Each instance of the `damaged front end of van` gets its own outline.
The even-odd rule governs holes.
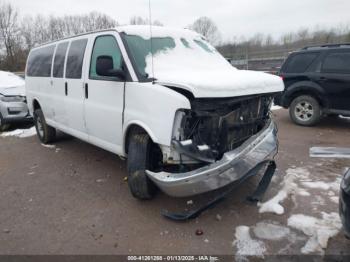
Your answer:
[[[269,95],[255,95],[246,97],[230,98],[194,99],[191,103],[192,110],[181,110],[177,111],[175,118],[171,146],[163,149],[163,160],[170,164],[178,164],[184,172],[155,172],[147,171],[149,178],[163,191],[169,195],[179,197],[183,197],[202,193],[220,188],[239,180],[248,175],[251,170],[261,163],[273,159],[276,154],[278,145],[276,125],[271,118],[270,112],[273,96]]]
[[[153,135],[161,151],[162,159],[160,168],[146,170],[147,177],[164,192],[171,196],[182,197],[199,194],[217,189],[251,176],[256,171],[263,169],[262,165],[268,166],[273,160],[278,148],[277,129],[270,112],[274,95],[284,90],[283,81],[278,77],[260,72],[236,69],[212,46],[201,36],[189,30],[177,30],[158,27],[152,27],[152,37],[140,27],[128,28],[122,30],[122,35],[139,78],[148,83],[137,91],[151,97],[145,90],[152,94],[152,104],[143,105],[142,113],[148,109],[148,119],[144,121],[152,122],[153,128],[158,127],[154,133],[159,131],[159,127],[164,127],[161,134],[164,139],[160,143],[157,135]],[[165,111],[165,105],[174,111]],[[153,111],[154,104],[159,111]],[[134,101],[130,97],[130,104]]]

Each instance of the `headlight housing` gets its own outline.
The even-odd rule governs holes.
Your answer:
[[[19,96],[1,96],[0,99],[0,101],[7,102],[25,102],[25,97]]]

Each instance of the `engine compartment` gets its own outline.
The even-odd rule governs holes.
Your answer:
[[[173,136],[172,145],[177,152],[193,159],[203,162],[214,162],[222,158],[223,154],[240,146],[248,139],[263,129],[269,121],[270,117],[269,111],[273,98],[273,94],[258,95],[230,98],[196,98],[191,101],[191,110],[184,110],[182,114],[179,126]]]

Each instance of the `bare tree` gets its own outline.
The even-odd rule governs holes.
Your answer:
[[[189,28],[197,32],[205,37],[210,43],[214,44],[218,44],[220,41],[220,34],[218,29],[216,25],[210,18],[206,17],[199,17],[193,24],[189,26]]]
[[[150,24],[149,19],[140,17],[141,16],[134,16],[130,18],[129,23],[131,25],[148,25]],[[152,23],[152,25],[159,26],[163,26],[163,24],[159,21],[158,20],[154,20]]]
[[[0,44],[4,45],[5,51],[5,57],[4,59],[5,63],[10,70],[16,70],[15,61],[15,57],[18,49],[20,49],[19,36],[19,27],[17,23],[18,16],[18,12],[16,8],[14,8],[11,4],[5,3],[0,5]]]

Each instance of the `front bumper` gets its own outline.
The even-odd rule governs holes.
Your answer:
[[[340,215],[343,226],[344,231],[346,236],[350,239],[350,191],[349,193],[350,184],[348,179],[345,179],[345,175],[346,176],[350,177],[350,167],[345,173],[342,180],[340,189],[339,210]]]
[[[239,147],[234,150],[227,152],[223,155],[222,159],[216,162],[192,171],[183,173],[153,172],[146,170],[147,174],[152,181],[163,191],[170,196],[183,197],[194,195],[218,189],[238,180],[244,176],[259,163],[268,160],[272,160],[277,151],[278,144],[277,139],[277,129],[275,123],[271,120],[267,127],[246,141]]]
[[[2,118],[3,123],[9,123],[20,122],[31,121],[32,117],[30,116],[27,104],[24,102],[4,102],[0,101],[0,111]]]

